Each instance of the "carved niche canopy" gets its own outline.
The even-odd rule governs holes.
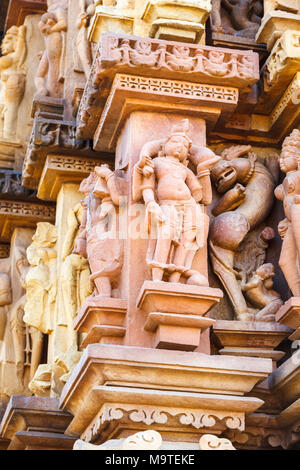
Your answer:
[[[24,20],[27,15],[36,14],[41,14],[47,11],[47,0],[10,0],[9,2],[6,20],[5,27],[6,32],[10,27],[14,25],[19,26],[23,24]]]

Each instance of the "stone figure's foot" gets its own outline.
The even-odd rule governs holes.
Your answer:
[[[243,312],[245,313],[240,313],[236,314],[236,320],[241,321],[245,321],[243,322],[250,321],[254,321],[255,319],[255,314],[250,312]]]
[[[187,279],[186,284],[190,285],[194,285],[201,286],[209,287],[209,283],[207,277],[202,274],[198,272],[195,272]]]

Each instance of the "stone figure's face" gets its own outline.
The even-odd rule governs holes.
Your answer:
[[[286,173],[290,171],[294,171],[298,169],[298,160],[297,156],[298,156],[297,152],[290,148],[286,148],[281,152],[280,161],[279,159],[280,165],[281,171],[282,171]]]
[[[16,45],[16,39],[17,39],[15,35],[8,32],[5,36],[3,40],[1,45],[1,49],[2,55],[7,55],[15,51]]]
[[[179,159],[180,161],[184,161],[188,156],[189,150],[189,142],[184,136],[178,135],[172,135],[168,140],[165,145],[165,154],[168,156],[172,156]]]
[[[217,190],[220,193],[224,193],[229,189],[233,187],[237,180],[237,172],[231,161],[222,160],[211,170],[212,177]]]

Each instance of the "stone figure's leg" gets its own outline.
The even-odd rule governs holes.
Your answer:
[[[210,240],[210,254],[214,271],[221,281],[224,286],[229,297],[232,303],[238,320],[248,320],[252,319],[252,315],[248,314],[249,310],[233,269],[235,252],[216,246]]]
[[[94,282],[97,290],[98,295],[99,295],[103,297],[111,297],[112,291],[111,282],[109,277],[101,276],[96,276],[98,277],[94,278]]]
[[[284,237],[282,244],[281,252],[279,260],[279,265],[292,292],[294,296],[300,296],[300,279],[298,267],[299,259],[298,259],[296,242],[294,237],[293,230],[291,225],[289,225]]]
[[[262,309],[256,314],[255,319],[257,321],[267,322],[271,322],[275,320],[275,315],[276,313],[283,304],[283,301],[280,299],[276,299],[270,303]]]
[[[212,0],[212,9],[211,13],[212,27],[212,31],[220,33],[224,33],[224,32],[221,21],[221,0]]]
[[[11,320],[11,328],[13,340],[15,355],[16,371],[19,384],[21,388],[24,386],[24,354],[26,341],[25,334],[25,326],[22,319],[24,312],[22,307],[18,306],[12,313]]]
[[[41,360],[42,351],[43,343],[43,334],[38,329],[31,327],[30,330],[31,337],[32,343],[32,352],[31,356],[30,375],[30,380],[32,380],[39,365]]]

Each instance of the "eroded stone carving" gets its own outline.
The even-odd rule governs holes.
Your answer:
[[[25,72],[23,66],[26,56],[27,51],[25,38],[26,26],[12,26],[6,33],[1,46],[2,57],[0,59],[0,135],[7,139],[14,139],[16,132],[16,124],[19,106],[23,97],[25,86]]]
[[[32,239],[33,241],[27,250],[27,258],[30,265],[30,268],[26,277],[26,299],[24,320],[28,325],[36,328],[43,333],[48,334],[54,329],[54,321],[56,294],[57,291],[56,262],[57,255],[55,247],[57,239],[57,230],[55,226],[46,222],[41,222],[37,224],[37,229]]]
[[[246,37],[254,39],[260,24],[263,13],[263,2],[260,0],[250,1],[252,0],[212,0],[212,6],[211,19],[213,32],[229,34],[236,36]]]
[[[82,219],[83,207],[79,202],[75,207],[71,208],[68,214],[68,227],[63,246],[62,253],[62,259],[63,261],[61,275],[62,290],[64,306],[64,311],[68,312],[69,318],[74,319],[84,301],[92,292],[89,279],[90,273],[89,265],[87,260],[86,245],[86,240],[81,237],[80,227]],[[85,255],[77,254],[77,245],[80,245],[79,251]],[[60,323],[65,324],[64,319]]]
[[[37,91],[37,95],[51,96],[57,98],[62,98],[63,94],[64,70],[65,49],[66,39],[65,35],[67,30],[67,4],[66,0],[47,0],[48,10],[41,18],[39,27],[45,39],[45,50],[42,55],[39,65],[35,80]]]
[[[290,135],[284,139],[282,150],[280,157],[280,168],[286,175],[282,184],[277,187],[275,191],[276,198],[282,201],[286,218],[279,223],[278,228],[279,233],[283,241],[279,262],[281,269],[294,296],[300,296],[300,275],[299,264],[300,244],[299,233],[300,211],[300,174],[299,167],[300,145],[300,130],[294,129]]]
[[[4,337],[6,324],[7,324],[8,306],[12,301],[12,295],[11,282],[9,274],[5,272],[1,272],[0,275],[0,341],[2,341]]]
[[[87,79],[89,74],[92,63],[92,56],[91,45],[88,39],[88,28],[90,23],[90,19],[94,13],[95,9],[94,5],[93,0],[80,0],[80,12],[77,20],[77,24],[78,32],[76,40],[76,47],[74,50],[74,70],[78,72],[84,72]]]
[[[270,228],[259,228],[270,212],[273,202],[273,192],[278,176],[278,164],[276,155],[269,155],[265,165],[257,161],[257,155],[251,152],[251,146],[236,146],[225,150],[222,154],[223,159],[212,169],[212,176],[218,192],[223,195],[213,209],[214,219],[211,226],[210,237],[210,254],[214,270],[224,286],[234,307],[236,319],[243,320],[274,321],[274,316],[281,304],[279,296],[276,292],[272,290],[274,271],[273,265],[265,264],[265,251],[268,240],[274,236]],[[252,309],[247,303],[245,297],[251,303]]]
[[[16,373],[21,389],[24,387],[24,374],[26,365],[30,366],[29,380],[31,381],[40,363],[41,359],[43,343],[43,333],[34,327],[28,327],[24,322],[24,318],[26,298],[25,288],[27,284],[25,280],[30,266],[25,256],[23,256],[18,259],[16,267],[19,277],[20,283],[23,289],[23,294],[19,300],[14,304],[11,310],[10,325],[12,333],[15,352]]]
[[[121,181],[107,165],[103,165],[94,168],[96,169],[81,183],[80,190],[84,195],[82,220],[75,246],[73,252],[83,256],[87,256],[91,272],[91,279],[95,286],[94,295],[108,297],[112,297],[113,290],[117,288],[118,280],[123,262],[123,246],[122,242],[118,237],[118,226],[117,209],[120,204],[120,199],[122,194]]]
[[[189,120],[183,120],[180,125],[174,126],[167,138],[159,141],[152,141],[145,144],[141,151],[139,160],[134,167],[133,178],[133,199],[137,202],[141,200],[145,203],[147,215],[150,219],[150,238],[147,256],[147,263],[151,270],[152,280],[156,281],[167,280],[171,282],[179,282],[181,276],[187,279],[187,284],[208,285],[208,281],[205,276],[191,269],[196,252],[205,245],[207,237],[207,218],[203,206],[211,203],[210,169],[221,159],[207,148],[193,146],[189,134]],[[197,176],[188,165],[193,165],[197,170]]]

